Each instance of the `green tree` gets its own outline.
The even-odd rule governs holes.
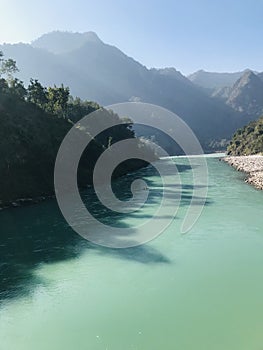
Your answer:
[[[3,56],[4,56],[2,51],[0,51],[0,65],[1,65],[4,59],[3,60]]]
[[[0,79],[0,92],[6,92],[8,88],[8,85],[5,79],[1,78]]]
[[[241,129],[238,129],[233,136],[227,149],[227,154],[232,155],[246,155],[262,153],[263,151],[263,117],[260,117],[258,120],[250,122],[249,124]]]
[[[66,117],[67,115],[68,102],[69,98],[70,92],[68,87],[65,88],[62,83],[61,87],[56,87],[56,85],[53,87],[48,87],[47,92],[47,97],[48,101],[47,106],[47,111],[53,114],[55,114],[59,116]]]
[[[41,108],[44,109],[46,109],[48,101],[47,89],[41,85],[41,83],[37,80],[31,79],[27,91],[27,99],[28,101],[37,105]]]
[[[21,99],[25,99],[25,98],[27,94],[27,90],[24,86],[23,82],[20,80],[16,78],[14,79],[12,79],[9,84],[9,92],[17,96],[17,97]]]
[[[91,113],[100,108],[100,106],[96,103],[92,101],[83,101],[78,97],[74,98],[70,95],[69,98],[67,110],[67,114],[68,118],[72,120],[74,122],[76,122],[85,116]]]
[[[0,51],[0,77],[3,75],[5,75],[8,81],[11,81],[13,78],[13,74],[14,74],[19,71],[16,64],[16,61],[12,59],[4,59],[3,56],[4,56],[2,51]]]

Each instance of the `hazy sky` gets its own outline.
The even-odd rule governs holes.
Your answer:
[[[112,44],[148,67],[157,67],[172,66],[186,74],[201,69],[212,71],[233,71],[242,70],[248,67],[255,70],[263,71],[263,0],[127,0],[37,0],[0,0],[0,43],[7,42],[29,42],[42,34],[54,30],[85,31],[94,30],[104,42]]]

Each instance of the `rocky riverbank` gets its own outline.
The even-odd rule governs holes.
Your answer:
[[[245,172],[247,175],[245,181],[250,184],[259,189],[263,190],[263,156],[261,155],[252,155],[248,156],[228,156],[221,159],[239,171]]]

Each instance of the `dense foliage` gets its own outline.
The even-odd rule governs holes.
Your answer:
[[[1,158],[0,165],[0,207],[19,199],[43,197],[54,194],[53,181],[53,172],[57,152],[62,141],[67,133],[80,118],[100,108],[97,103],[71,98],[69,89],[63,86],[57,87],[43,87],[38,80],[31,80],[27,89],[20,80],[13,78],[12,74],[17,70],[14,60],[7,70],[5,61],[0,61],[0,154]],[[102,133],[95,137],[83,154],[79,167],[78,181],[81,187],[92,182],[93,168],[98,158],[107,147],[120,140],[135,137],[134,133],[131,128],[131,121],[127,119],[120,119],[118,115],[103,109],[103,116],[122,122],[121,124]],[[120,165],[114,173],[116,177],[147,164],[142,161],[133,159]],[[154,154],[138,140],[138,146],[145,152],[149,152],[149,156],[154,159]],[[81,133],[89,133],[89,129],[77,131]],[[1,70],[1,63],[4,63],[5,70]],[[96,117],[91,114],[91,118]]]
[[[248,125],[241,129],[237,130],[232,139],[227,149],[227,154],[232,155],[248,155],[262,153],[263,151],[263,116],[257,120],[250,122]]]

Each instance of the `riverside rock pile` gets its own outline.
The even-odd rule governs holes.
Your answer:
[[[245,181],[250,184],[259,189],[263,190],[263,156],[261,155],[251,155],[249,156],[228,156],[222,159],[224,161],[238,170],[247,173],[248,175]]]

